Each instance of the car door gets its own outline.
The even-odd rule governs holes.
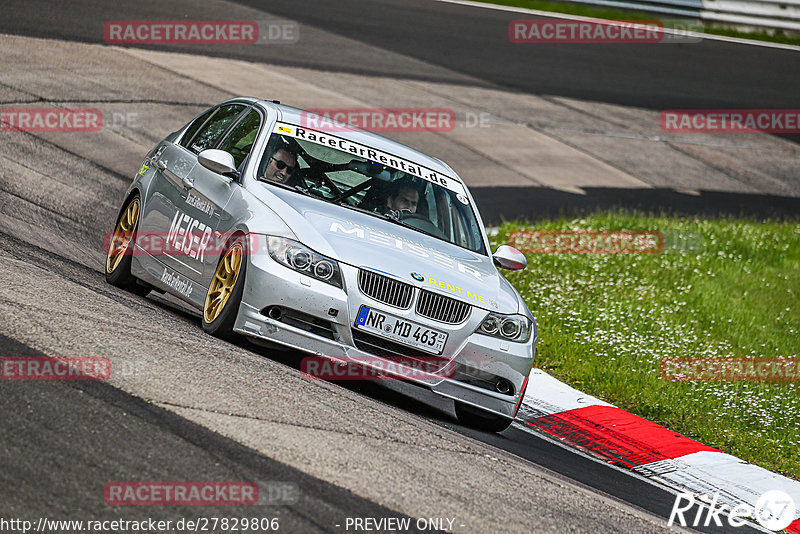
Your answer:
[[[188,195],[187,203],[198,208],[201,213],[197,214],[198,220],[213,232],[213,238],[201,249],[203,269],[202,281],[204,286],[209,283],[218,262],[219,256],[223,253],[226,235],[240,214],[228,212],[229,201],[234,191],[241,184],[236,179],[218,174],[198,164],[192,170],[189,175],[191,186]],[[255,108],[249,108],[226,132],[213,148],[228,152],[233,156],[236,167],[239,171],[243,169],[263,122],[261,114]]]
[[[165,239],[165,245],[159,259],[170,269],[194,282],[201,282],[205,257],[204,250],[211,241],[214,229],[219,220],[219,212],[209,200],[195,190],[195,169],[200,166],[197,161],[197,155],[205,149],[214,147],[226,132],[248,108],[243,104],[229,104],[215,108],[197,120],[203,122],[196,126],[193,122],[177,144],[167,142],[153,160],[158,170],[154,180],[150,202],[144,213],[144,224],[147,229],[157,233]],[[180,280],[173,287],[189,287]],[[165,271],[164,275],[173,280],[174,275]],[[194,296],[187,291],[186,297]]]

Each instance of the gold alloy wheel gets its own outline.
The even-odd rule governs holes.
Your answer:
[[[242,258],[242,248],[241,244],[237,242],[227,251],[217,267],[206,297],[203,313],[205,322],[212,323],[220,314],[224,308],[235,286],[241,266]]]
[[[128,205],[125,211],[120,218],[110,242],[106,265],[106,271],[110,274],[114,272],[121,262],[130,245],[138,221],[140,204],[138,198],[134,198]]]

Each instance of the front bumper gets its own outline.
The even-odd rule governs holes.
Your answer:
[[[420,377],[419,373],[403,372],[398,376],[404,380],[431,390],[440,395],[509,418],[514,417],[533,363],[535,338],[527,343],[517,343],[473,333],[488,312],[474,307],[466,321],[456,326],[439,323],[416,315],[413,304],[408,310],[397,309],[374,300],[362,293],[358,285],[358,268],[340,263],[345,288],[341,289],[296,272],[274,261],[264,252],[250,255],[242,301],[234,328],[235,332],[291,347],[324,358],[374,367],[383,372],[393,366],[380,366],[381,356],[387,355],[359,349],[353,335],[355,318],[362,304],[428,327],[446,331],[449,336],[442,355],[433,357],[450,363],[439,371]],[[491,390],[493,381],[503,378],[514,387],[510,395]],[[279,319],[270,317],[265,310],[275,307],[289,311]]]

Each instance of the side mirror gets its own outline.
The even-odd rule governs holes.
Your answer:
[[[225,176],[237,176],[236,164],[232,155],[226,151],[215,149],[208,149],[201,152],[198,156],[198,162],[204,167],[218,174]]]
[[[527,262],[525,255],[515,248],[508,245],[500,245],[493,255],[494,262],[498,267],[511,270],[522,270],[526,268]]]

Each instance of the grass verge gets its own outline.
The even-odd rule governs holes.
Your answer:
[[[704,443],[768,469],[800,480],[800,382],[757,382],[667,381],[660,377],[660,362],[667,357],[788,357],[800,360],[800,224],[791,222],[761,222],[732,218],[705,219],[692,217],[646,215],[634,212],[595,213],[580,219],[560,219],[536,223],[535,230],[659,230],[665,235],[665,250],[657,254],[529,254],[527,270],[507,274],[538,320],[539,334],[535,365],[577,388]],[[534,229],[528,224],[504,223],[492,240],[493,247],[507,243],[513,231]]]
[[[800,46],[800,36],[788,34],[763,31],[745,32],[732,27],[693,22],[687,27],[687,22],[665,18],[664,15],[639,11],[598,7],[575,3],[543,0],[473,0],[478,2],[537,10],[611,20],[661,20],[665,28],[674,28],[731,37]]]

